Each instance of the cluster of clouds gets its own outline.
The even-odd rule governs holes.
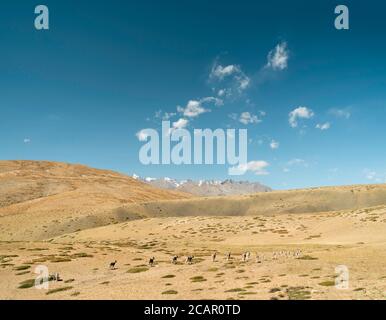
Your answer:
[[[341,109],[337,108],[333,108],[329,110],[329,114],[338,118],[350,119],[351,115],[351,113],[350,108],[345,108]]]
[[[310,109],[309,108],[300,106],[300,107],[295,108],[294,110],[289,113],[289,123],[292,128],[294,128],[298,127],[298,120],[301,119],[310,119],[314,116],[314,112]]]
[[[170,120],[177,117],[176,121],[172,122],[172,130],[177,129],[186,128],[192,120],[196,119],[202,115],[211,112],[214,107],[221,107],[229,100],[239,98],[251,86],[252,80],[242,69],[240,65],[234,64],[222,65],[217,58],[211,68],[208,79],[213,88],[214,95],[198,99],[189,100],[185,106],[177,106],[176,111],[170,112],[164,112],[160,110],[156,112],[155,118],[159,120]],[[285,70],[288,66],[289,56],[289,50],[286,42],[281,42],[274,47],[267,55],[267,62],[263,68],[264,70],[281,71]],[[255,125],[261,123],[266,115],[264,111],[253,112],[247,111],[229,114],[229,117],[245,126],[250,125]],[[267,168],[270,164],[265,161],[252,161],[242,165],[235,169],[247,172],[251,172],[257,175],[264,175],[268,174]],[[271,138],[269,145],[272,150],[278,149],[281,143]],[[139,141],[146,141],[148,137],[141,129],[136,135]]]
[[[241,96],[251,85],[252,80],[242,69],[240,65],[234,64],[222,65],[217,57],[212,66],[208,78],[209,82],[213,87],[214,95],[202,98],[189,100],[184,106],[177,106],[176,111],[166,112],[159,110],[155,113],[155,120],[170,120],[174,118],[180,117],[172,123],[173,128],[186,128],[192,120],[197,118],[204,114],[212,111],[214,107],[222,107],[229,99],[233,99]],[[271,69],[275,71],[282,71],[288,67],[289,51],[286,42],[282,42],[274,46],[276,47],[267,54],[267,62],[263,69]],[[231,119],[235,119],[244,125],[258,124],[262,122],[262,118],[265,116],[265,112],[261,111],[257,114],[247,111],[230,115]],[[136,135],[141,142],[144,137],[140,130]]]
[[[274,70],[283,70],[287,68],[288,67],[289,53],[286,42],[284,42],[277,44],[277,46],[273,50],[269,52],[267,59],[268,61],[266,67],[267,68],[271,68]]]
[[[218,97],[227,99],[229,98],[236,97],[243,93],[247,89],[248,89],[251,83],[251,79],[244,73],[239,65],[232,65],[234,64],[224,66],[218,63],[217,58],[213,65],[210,73],[209,78],[210,83],[215,86],[214,91],[216,91]]]
[[[316,126],[316,128],[322,130],[322,131],[330,129],[331,125],[330,122],[326,122],[326,123],[319,124],[319,122]]]
[[[298,158],[294,158],[286,162],[284,166],[283,171],[285,173],[287,173],[291,171],[292,167],[300,167],[307,168],[309,167],[309,163],[306,160]]]
[[[257,124],[261,123],[263,118],[266,114],[264,111],[259,111],[258,114],[253,114],[249,112],[243,112],[239,114],[235,113],[233,113],[229,114],[229,118],[230,118],[235,121],[237,121],[245,125],[256,124]]]
[[[386,183],[386,174],[380,174],[373,170],[367,169],[367,168],[363,170],[363,173],[366,179],[374,183]]]
[[[307,107],[303,106],[299,106],[290,112],[288,119],[290,127],[295,128],[299,127],[299,122],[304,120],[308,120],[314,118],[315,114],[313,110]],[[340,118],[348,119],[351,117],[351,113],[348,108],[342,109],[333,108],[328,111],[328,114]],[[331,128],[331,122],[323,122],[315,124],[315,128],[320,130],[325,131]]]
[[[177,111],[185,117],[188,118],[195,118],[199,116],[204,113],[212,111],[208,108],[205,108],[205,104],[206,105],[212,104],[216,106],[221,106],[225,103],[221,99],[213,97],[206,97],[199,100],[189,100],[185,107],[177,106]]]
[[[252,173],[259,176],[264,175],[268,175],[269,173],[267,170],[270,164],[268,162],[260,160],[261,161],[251,161],[247,163],[243,164],[239,164],[238,166],[231,168],[232,170],[243,173],[251,172]]]
[[[155,115],[155,119],[160,120],[168,120],[175,119],[172,123],[171,130],[185,128],[189,126],[190,122],[209,112],[216,108],[221,108],[230,100],[232,101],[237,98],[242,97],[244,92],[251,87],[252,79],[243,71],[241,66],[237,64],[222,64],[217,57],[210,70],[208,78],[208,82],[212,87],[212,95],[201,98],[189,100],[185,105],[178,105],[175,111],[169,112],[157,111]],[[265,72],[270,69],[273,72],[279,72],[288,68],[290,56],[290,52],[288,48],[287,42],[279,42],[267,55],[267,62],[260,70]],[[306,106],[298,106],[288,113],[288,119],[289,126],[294,129],[299,128],[302,130],[307,127],[306,122],[316,118],[315,112],[310,108]],[[266,115],[266,111],[241,111],[241,112],[228,114],[229,118],[246,126],[260,124]],[[266,175],[270,173],[266,170],[270,165],[267,161],[253,161],[241,165],[235,169],[259,175]],[[349,108],[343,109],[333,108],[328,111],[328,115],[338,118],[348,119],[352,116]],[[291,167],[298,166],[308,167],[307,162],[301,159],[292,159],[285,164],[283,172],[289,172]],[[314,122],[314,128],[321,131],[325,131],[331,128],[331,122],[327,121],[325,122]],[[272,151],[280,148],[280,142],[272,138],[268,138],[266,142]],[[139,141],[146,141],[148,137],[141,130],[136,135]],[[367,177],[372,177],[371,172],[369,172]],[[248,98],[247,104],[251,105]]]

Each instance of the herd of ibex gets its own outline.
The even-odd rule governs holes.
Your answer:
[[[271,260],[277,260],[281,258],[299,258],[302,254],[302,250],[298,249],[294,251],[277,251],[273,252],[271,256]],[[261,255],[256,252],[255,259],[256,263],[261,263],[270,258],[262,253]],[[252,254],[248,251],[242,254],[241,257],[242,262],[246,262],[250,260]],[[186,256],[185,264],[193,264],[194,256],[190,255],[191,256]],[[180,257],[174,254],[171,259],[171,264],[177,264]],[[151,267],[155,265],[156,261],[155,257],[151,257],[148,263]],[[117,260],[110,263],[110,269],[115,270],[116,268]],[[216,261],[218,254],[217,252],[214,252],[211,257],[213,262],[217,262]],[[226,260],[228,261],[232,259],[232,255],[229,251],[225,256]]]

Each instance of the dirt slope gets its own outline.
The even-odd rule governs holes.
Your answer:
[[[172,217],[143,219],[67,234],[46,242],[28,242],[0,243],[0,287],[0,299],[205,299],[386,299],[386,268],[383,257],[386,253],[386,206],[373,208],[312,214],[281,214],[232,217]],[[34,271],[36,266],[44,264],[52,273],[59,272],[64,281],[50,283],[50,291],[20,287],[26,282],[36,277]],[[349,273],[348,288],[343,290],[335,286],[338,266],[343,266]],[[244,251],[251,251],[251,259],[242,262],[241,256]],[[186,255],[194,255],[193,265],[184,264]],[[180,256],[176,265],[169,261],[174,254]],[[116,270],[109,269],[109,263],[118,260]],[[150,257],[155,257],[156,264],[152,266],[147,265]],[[211,256],[215,250],[218,254],[214,263]],[[226,259],[227,252],[231,252],[231,260]],[[293,256],[300,249],[301,255]]]
[[[15,161],[2,161],[0,165],[0,240],[42,240],[77,231],[138,219],[150,217],[218,216],[230,216],[315,213],[343,210],[355,210],[382,205],[386,205],[386,185],[369,185],[334,187],[260,193],[244,196],[234,196],[207,198],[193,198],[188,194],[167,190],[158,189],[126,176],[110,171],[94,169],[79,165],[47,162]]]
[[[158,189],[124,175],[115,172],[90,168],[85,166],[51,162],[29,161],[0,161],[0,239],[14,238],[13,234],[20,234],[16,238],[28,239],[45,237],[44,234],[50,234],[59,228],[60,233],[74,231],[78,229],[87,228],[99,223],[105,224],[105,221],[95,222],[94,217],[112,212],[123,205],[162,200],[184,199],[192,196],[179,192]]]
[[[236,196],[184,199],[177,201],[165,201],[149,202],[138,205],[131,205],[123,206],[120,210],[122,215],[129,215],[135,212],[148,217],[163,217],[172,216],[176,217],[187,216],[238,216],[264,214],[268,215],[272,214],[303,213],[313,213],[334,211],[341,210],[360,209],[382,205],[386,205],[386,185],[360,185],[354,186],[331,187],[310,189],[283,191],[278,191],[266,193],[259,193],[243,196]]]

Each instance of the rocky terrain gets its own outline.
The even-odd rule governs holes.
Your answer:
[[[142,179],[134,174],[135,179],[141,180],[155,187],[163,189],[174,190],[190,193],[197,196],[215,196],[238,195],[242,195],[263,192],[270,192],[272,189],[257,182],[239,181],[232,180],[230,179],[222,181],[212,180],[202,180],[198,181],[188,180],[177,180],[169,178],[156,179],[150,178],[146,178]]]

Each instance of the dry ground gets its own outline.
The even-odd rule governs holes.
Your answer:
[[[288,214],[241,217],[211,217],[153,218],[127,222],[78,232],[39,242],[1,242],[0,247],[2,258],[0,268],[0,299],[7,299],[386,299],[386,241],[386,208],[381,206],[370,209],[299,215]],[[24,281],[35,278],[33,271],[37,265],[46,265],[51,273],[59,272],[64,281],[50,283],[50,291],[19,287]],[[350,271],[349,290],[339,290],[335,288],[335,268],[339,265],[346,265]],[[285,252],[292,253],[302,249],[301,257],[283,256],[273,259],[273,252]],[[248,250],[253,254],[248,262],[241,262],[241,253]],[[194,263],[190,265],[183,264],[185,255],[195,255]],[[181,257],[177,266],[170,263],[170,257],[176,254]],[[147,261],[153,255],[156,259],[156,265],[150,268]],[[116,270],[109,270],[109,262],[118,260]],[[212,262],[211,255],[216,250],[219,254],[216,262]],[[228,262],[224,256],[228,251],[232,252],[232,259]],[[255,261],[255,252],[262,258],[261,264]]]
[[[193,198],[187,194],[157,189],[115,172],[62,163],[23,161],[0,161],[0,299],[386,299],[386,185],[373,185],[336,187],[274,192],[241,196],[206,198]],[[47,266],[50,273],[59,273],[63,281],[50,283],[49,291],[34,289],[35,268],[40,265]],[[346,291],[335,288],[335,267],[345,265],[349,270],[349,287]],[[251,260],[241,262],[241,253],[251,251]],[[186,255],[194,255],[193,265],[183,264]],[[176,266],[169,262],[173,255],[181,256]],[[155,256],[156,266],[148,267],[148,259]],[[116,270],[109,270],[109,263],[118,260]],[[216,262],[212,262],[211,256],[216,250],[219,254]],[[227,252],[233,253],[229,262],[224,258]],[[302,251],[300,258],[292,254],[298,250]],[[276,259],[275,252],[286,252]],[[261,263],[256,262],[256,253],[261,259]]]

